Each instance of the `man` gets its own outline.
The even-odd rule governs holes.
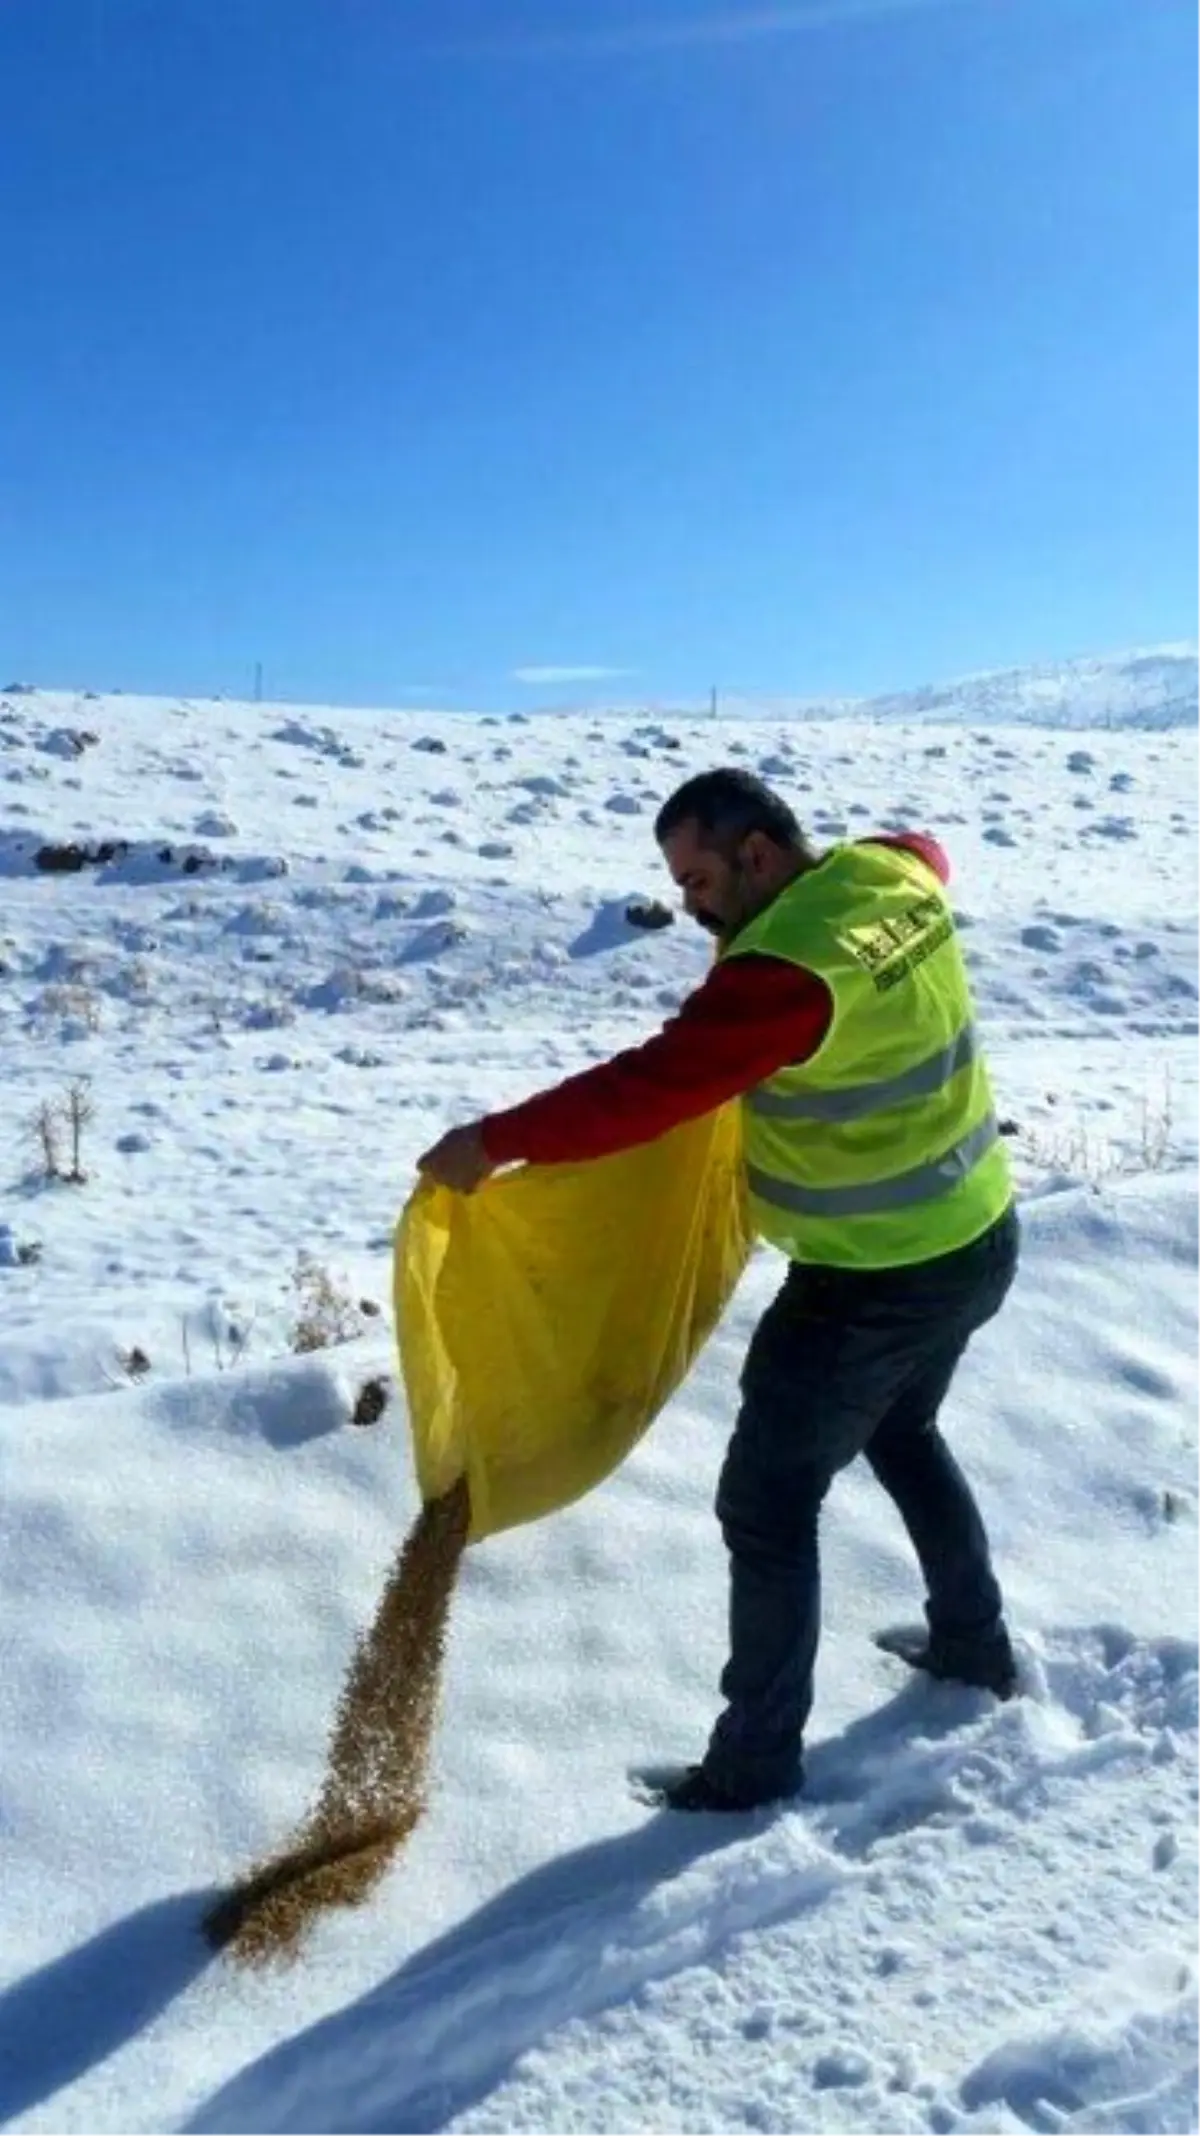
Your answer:
[[[509,1110],[451,1131],[419,1161],[427,1177],[468,1193],[498,1165],[590,1159],[638,1143],[740,1095],[751,1211],[759,1232],[791,1258],[790,1274],[756,1330],[742,1370],[742,1401],[716,1498],[731,1565],[730,1657],[720,1683],[726,1702],[703,1758],[666,1791],[672,1808],[738,1811],[795,1792],[802,1782],[802,1738],[812,1701],[819,1623],[818,1514],[835,1473],[862,1453],[898,1508],[923,1568],[928,1629],[894,1646],[915,1667],[1011,1696],[1016,1672],[980,1511],[937,1426],[937,1414],[971,1335],[998,1311],[1016,1270],[1019,1228],[946,886],[950,869],[938,842],[921,834],[882,836],[816,853],[784,800],[743,770],[714,770],[688,781],[662,807],[655,832],[687,910],[720,944],[712,971],[658,1036]]]

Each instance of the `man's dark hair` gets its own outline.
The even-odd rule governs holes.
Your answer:
[[[660,844],[686,823],[695,823],[704,843],[728,850],[753,831],[761,832],[782,848],[809,850],[797,820],[789,805],[758,776],[741,768],[731,767],[702,772],[687,781],[668,798],[656,818],[655,835]]]

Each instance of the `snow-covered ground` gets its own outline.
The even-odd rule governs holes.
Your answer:
[[[0,2119],[26,2130],[1191,2130],[1196,2128],[1195,784],[1194,663],[1172,649],[1112,667],[1084,731],[1039,677],[1005,678],[984,724],[976,681],[912,716],[620,715],[514,719],[24,693],[0,696],[0,1613]],[[963,1368],[951,1428],[984,1500],[1024,1657],[1026,1695],[1012,1704],[908,1679],[869,1644],[873,1626],[916,1613],[920,1593],[898,1522],[865,1471],[841,1478],[826,1514],[827,1622],[804,1800],[729,1824],[647,1814],[625,1790],[629,1762],[695,1754],[713,1716],[723,1640],[724,1559],[710,1503],[745,1341],[780,1272],[762,1253],[687,1385],[622,1472],[576,1509],[469,1554],[456,1602],[431,1809],[387,1883],[362,1912],[328,1917],[290,1973],[250,1975],[207,1953],[197,1924],[216,1886],[287,1837],[313,1797],[345,1664],[417,1505],[398,1398],[371,1430],[348,1422],[361,1382],[394,1367],[386,1309],[391,1231],[418,1153],[442,1125],[511,1099],[651,1030],[706,966],[698,930],[635,931],[623,917],[631,895],[670,895],[650,835],[654,806],[691,770],[740,759],[778,782],[820,840],[906,823],[943,835],[1025,1201],[1027,1260],[1017,1293]],[[340,1347],[294,1356],[297,1254],[330,1269],[362,1333]],[[70,1169],[69,1086],[82,1098],[81,1185],[43,1179],[39,1111]],[[44,873],[39,849],[124,842],[102,865]]]

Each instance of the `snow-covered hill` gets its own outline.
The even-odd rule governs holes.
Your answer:
[[[1109,694],[1091,729],[996,676],[970,686],[1024,710],[804,719],[776,714],[478,717],[21,693],[0,699],[0,1618],[0,2119],[19,2129],[1176,2130],[1195,2129],[1195,1270],[1196,800],[1194,732],[1162,717],[1176,673],[1160,654],[1144,696]],[[1008,1310],[971,1353],[952,1430],[985,1500],[1023,1649],[1026,1696],[1002,1710],[972,1693],[902,1681],[867,1635],[920,1600],[896,1519],[865,1473],[843,1477],[828,1512],[827,1620],[806,1799],[720,1831],[640,1811],[623,1786],[630,1759],[694,1753],[710,1723],[722,1655],[724,1562],[710,1503],[745,1341],[779,1274],[762,1254],[691,1380],[620,1475],[571,1513],[471,1552],[457,1602],[432,1808],[393,1875],[364,1912],[327,1920],[292,1974],[258,1978],[211,1959],[196,1931],[211,1888],[285,1836],[311,1799],[343,1670],[416,1504],[398,1401],[371,1431],[348,1423],[357,1388],[393,1367],[386,1304],[390,1233],[418,1152],[442,1125],[511,1099],[649,1031],[705,969],[707,942],[686,926],[641,933],[624,916],[631,896],[671,896],[650,834],[654,807],[687,772],[727,759],[763,769],[825,840],[907,821],[943,836],[1027,1211],[1027,1269]],[[353,1341],[295,1357],[296,1254],[311,1254],[343,1290]],[[45,1134],[69,1172],[74,1087],[83,1184],[45,1178]]]
[[[1195,644],[1178,643],[1107,656],[984,672],[950,681],[867,698],[748,694],[737,690],[719,690],[717,703],[720,716],[817,720],[850,716],[873,721],[933,721],[973,725],[1019,724],[1069,728],[1141,727],[1155,731],[1196,724],[1198,715],[1198,664]]]
[[[942,686],[932,686],[873,699],[861,709],[875,717],[957,719],[970,723],[1014,721],[1045,726],[1167,729],[1195,725],[1198,713],[1196,647],[1179,644],[1116,656],[982,673]]]

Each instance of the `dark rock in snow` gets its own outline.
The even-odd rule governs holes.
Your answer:
[[[374,1378],[364,1383],[358,1393],[351,1416],[351,1423],[361,1427],[367,1427],[376,1423],[383,1415],[388,1405],[390,1389],[384,1378]]]
[[[35,867],[44,872],[79,872],[92,858],[87,848],[74,843],[59,845],[46,845],[39,848],[34,855]]]
[[[625,907],[625,918],[630,924],[646,930],[658,930],[674,924],[675,914],[659,900],[637,900]]]

